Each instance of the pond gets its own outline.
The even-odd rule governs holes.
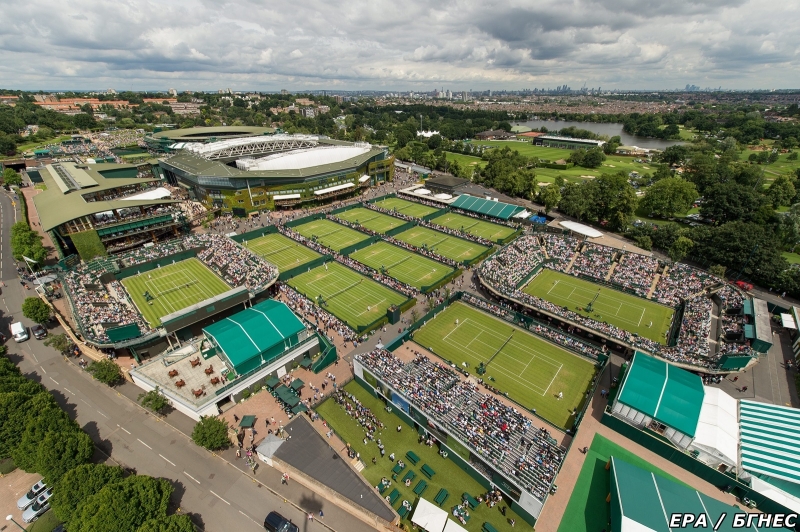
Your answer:
[[[591,131],[597,134],[612,137],[617,135],[621,137],[622,145],[629,146],[637,146],[641,148],[657,149],[662,150],[669,146],[685,143],[680,141],[659,139],[635,136],[622,132],[623,125],[618,123],[601,123],[569,121],[541,120],[532,120],[524,122],[514,123],[514,125],[520,125],[528,127],[532,129],[538,129],[544,126],[548,131],[553,132],[563,128],[572,127]]]

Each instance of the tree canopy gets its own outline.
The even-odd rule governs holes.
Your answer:
[[[667,218],[679,213],[686,213],[698,197],[698,193],[694,184],[678,177],[671,177],[658,180],[651,186],[647,190],[639,205],[649,216]]]
[[[51,308],[40,297],[28,297],[23,301],[22,308],[23,315],[27,318],[39,324],[45,324],[50,321],[52,315]]]
[[[211,450],[217,450],[226,448],[232,444],[228,435],[228,426],[226,421],[210,416],[203,416],[193,429],[192,438],[194,442],[198,445]]]
[[[51,506],[57,517],[69,527],[79,505],[108,485],[123,480],[123,470],[119,467],[87,463],[78,466],[66,472],[58,481],[51,500]]]
[[[113,386],[121,382],[123,378],[120,368],[116,363],[108,359],[101,359],[103,360],[93,362],[88,366],[87,370],[99,381],[110,386]]]

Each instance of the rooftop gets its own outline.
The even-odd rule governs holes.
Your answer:
[[[372,146],[368,145],[340,146],[329,146],[295,150],[288,152],[279,153],[255,160],[242,161],[247,171],[290,169],[296,170],[333,164],[352,159],[369,152]]]
[[[261,135],[274,132],[274,129],[265,127],[255,126],[216,126],[214,127],[202,127],[168,130],[155,133],[151,136],[156,139],[168,139],[176,141],[204,141],[212,138],[229,137],[241,137]]]

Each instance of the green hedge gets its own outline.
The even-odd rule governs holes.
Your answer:
[[[28,218],[28,212],[26,200],[19,187],[14,187],[14,190],[18,197],[22,216],[22,218],[30,227],[30,222]]]
[[[83,232],[72,234],[71,239],[78,253],[82,260],[87,261],[97,257],[106,256],[107,253],[103,244],[100,239],[96,230],[89,230]]]
[[[461,274],[462,270],[457,268],[456,270],[447,275],[438,281],[431,285],[423,286],[420,291],[424,294],[427,294],[445,285]]]

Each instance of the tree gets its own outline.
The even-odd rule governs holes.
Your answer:
[[[714,220],[715,224],[720,225],[732,221],[740,221],[749,222],[755,219],[764,203],[764,197],[748,188],[734,183],[720,183],[709,188],[705,194],[705,200],[700,211],[703,216]]]
[[[678,177],[670,177],[658,181],[648,188],[640,203],[640,207],[651,216],[667,218],[679,213],[684,213],[690,209],[694,201],[699,197],[694,184]]]
[[[86,463],[78,466],[68,471],[59,479],[50,502],[55,515],[69,528],[74,515],[79,505],[108,485],[123,480],[123,468],[98,464]]]
[[[3,180],[4,184],[11,186],[18,186],[22,183],[22,179],[19,173],[17,173],[14,169],[10,168],[6,168],[3,172]]]
[[[169,406],[170,402],[160,391],[157,386],[155,389],[141,394],[137,397],[142,406],[152,411],[157,413]]]
[[[228,426],[226,421],[210,416],[202,416],[200,421],[196,424],[192,434],[193,441],[198,445],[211,450],[217,450],[227,448],[231,443],[228,434]]]
[[[717,264],[711,265],[708,269],[711,274],[724,279],[726,271],[727,270],[725,266]]]
[[[92,374],[95,379],[108,385],[113,386],[123,380],[123,376],[119,367],[116,363],[109,359],[101,359],[103,360],[93,362],[88,366],[87,370]]]
[[[629,217],[635,212],[637,200],[634,190],[623,173],[619,173],[612,175],[605,174],[594,180],[580,186],[590,188],[593,201],[590,207],[592,215],[599,221],[607,221],[611,230],[619,230],[627,226]]]
[[[591,204],[593,201],[591,190],[584,184],[578,184],[570,182],[566,183],[562,192],[562,197],[559,203],[559,208],[562,212],[579,220],[586,220],[591,208]]]
[[[767,198],[770,200],[773,207],[788,206],[793,198],[795,197],[796,191],[795,187],[791,180],[786,175],[779,175],[772,183],[769,187],[766,193]]]
[[[195,528],[189,516],[182,513],[182,515],[174,515],[148,520],[143,525],[138,528],[137,532],[195,532]]]
[[[685,146],[680,144],[667,147],[660,155],[659,159],[667,165],[681,165],[689,157],[689,149]]]
[[[44,438],[38,448],[37,459],[37,470],[45,479],[49,485],[53,485],[59,481],[66,472],[78,466],[86,463],[90,460],[94,450],[94,446],[90,437],[76,426],[73,431],[49,432]]]
[[[51,308],[40,297],[27,297],[22,304],[22,312],[25,317],[39,324],[45,324],[51,320]]]
[[[538,196],[538,202],[545,206],[545,212],[548,212],[557,206],[561,200],[561,193],[556,185],[554,183],[543,187],[541,187]]]
[[[165,517],[173,488],[167,480],[135,475],[107,485],[81,503],[74,514],[69,528],[69,532],[106,532],[110,530],[117,532],[135,532],[145,521]]]
[[[68,336],[64,333],[49,336],[44,342],[44,345],[52,348],[63,354],[67,353],[72,345],[72,342]]]
[[[651,237],[644,235],[640,235],[635,237],[634,236],[634,240],[639,247],[645,250],[651,251],[653,243]]]
[[[11,242],[12,254],[15,259],[19,261],[23,260],[23,255],[40,263],[47,257],[47,251],[42,244],[42,238],[37,232],[32,230],[25,221],[15,222],[11,227]]]
[[[0,133],[0,154],[5,155],[14,155],[16,151],[16,142],[10,136],[4,135]]]
[[[48,392],[42,391],[34,395],[20,391],[0,393],[0,459],[9,458],[21,442],[23,431],[19,427],[25,427],[32,414],[36,416],[41,409],[55,406],[54,397]]]
[[[419,318],[419,313],[416,309],[412,309],[410,314],[411,324],[415,323]]]
[[[77,424],[69,419],[66,413],[53,403],[39,412],[31,413],[24,428],[18,445],[12,450],[11,455],[17,467],[28,472],[38,472],[38,453],[39,447],[49,432],[69,432],[77,429]]]
[[[686,237],[680,236],[675,241],[669,249],[669,256],[673,261],[678,262],[687,256],[694,245],[693,241]]]

